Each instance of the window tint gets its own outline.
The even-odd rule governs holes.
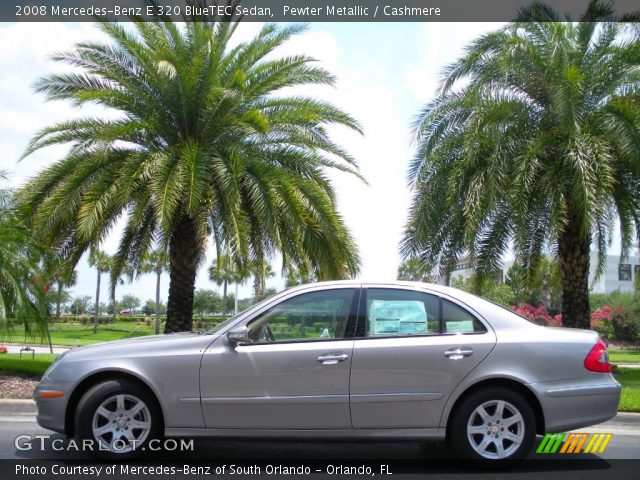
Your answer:
[[[439,334],[438,298],[428,294],[406,290],[386,289],[367,289],[366,336],[393,336],[435,334]]]
[[[299,295],[284,301],[270,309],[248,325],[249,335],[253,342],[259,342],[266,343],[271,342],[316,340],[336,338],[344,338],[347,323],[354,289],[336,289],[309,293]]]
[[[484,325],[467,311],[455,304],[446,300],[442,300],[442,311],[444,330],[445,333],[479,333],[486,332],[486,329]]]

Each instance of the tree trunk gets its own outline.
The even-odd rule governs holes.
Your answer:
[[[97,333],[98,320],[99,300],[100,293],[101,273],[100,268],[97,268],[97,278],[96,297],[94,315],[94,325],[93,334]]]
[[[227,280],[224,280],[223,283],[223,297],[222,301],[223,307],[223,317],[226,317],[227,307],[226,301],[227,297],[227,289],[228,285],[227,284]]]
[[[259,274],[256,274],[254,278],[254,301],[256,304],[258,300],[260,295],[260,286],[261,284]]]
[[[169,242],[170,280],[167,310],[167,316],[164,333],[168,333],[192,330],[193,305],[195,284],[200,248],[195,220],[185,216],[176,225]]]
[[[57,284],[57,288],[56,309],[56,318],[58,322],[60,321],[61,313],[62,287],[62,282],[58,281]]]
[[[155,319],[155,333],[157,336],[160,332],[160,286],[162,269],[157,268],[156,271],[157,278],[156,283],[156,290]]]
[[[238,284],[236,281],[235,286],[234,307],[234,315],[237,315],[238,313]]]
[[[580,234],[577,222],[572,219],[560,235],[558,241],[558,255],[560,263],[562,282],[562,308],[563,326],[577,328],[589,329],[590,323],[589,288],[588,289],[590,258],[590,238]]]
[[[111,287],[111,291],[112,311],[112,320],[115,325],[117,312],[116,311],[116,297],[115,293],[116,288],[115,284]]]

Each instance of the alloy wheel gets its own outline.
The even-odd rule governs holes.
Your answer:
[[[523,443],[525,436],[525,423],[522,415],[514,405],[504,400],[491,400],[483,403],[473,410],[467,423],[467,436],[470,444],[474,451],[485,459],[504,459],[510,457]]]
[[[129,453],[142,444],[149,435],[152,427],[150,410],[144,402],[136,396],[128,394],[117,394],[109,397],[101,403],[94,413],[91,426],[94,438],[99,442],[101,449],[114,453]]]

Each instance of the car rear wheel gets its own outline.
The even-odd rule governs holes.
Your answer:
[[[462,401],[455,413],[451,424],[450,439],[453,448],[459,457],[471,460],[484,460],[496,465],[504,464],[524,458],[530,451],[535,440],[536,433],[534,412],[527,400],[518,393],[505,388],[492,387],[474,393]]]
[[[123,458],[131,456],[145,447],[151,439],[159,438],[161,434],[161,416],[155,398],[137,383],[124,379],[114,379],[96,385],[87,391],[80,401],[76,411],[76,430],[78,438],[91,440],[91,453],[104,457]]]

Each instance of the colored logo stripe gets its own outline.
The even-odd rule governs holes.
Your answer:
[[[567,435],[566,433],[551,433],[544,436],[535,453],[544,454],[553,454],[558,453],[562,454],[593,453],[603,453],[608,445],[613,435],[610,433],[596,433],[592,434],[586,433],[572,433]],[[582,449],[586,442],[586,448]]]
[[[555,433],[551,434],[546,434],[538,448],[536,452],[541,453],[549,454],[556,453],[562,441],[565,437],[566,433]]]
[[[600,434],[593,434],[592,438],[585,449],[584,453],[603,453],[606,448],[612,437],[612,434],[608,433],[604,433]]]

